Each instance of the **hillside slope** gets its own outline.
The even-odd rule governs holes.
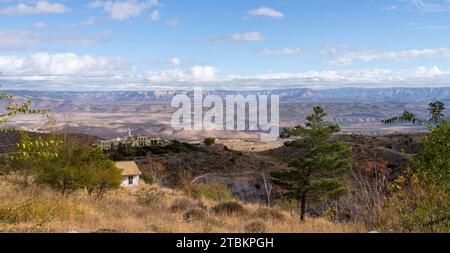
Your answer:
[[[363,232],[362,228],[353,224],[341,224],[329,222],[323,219],[308,219],[305,223],[301,223],[294,213],[275,209],[268,209],[259,205],[237,204],[243,208],[238,212],[226,214],[217,212],[215,207],[220,203],[204,199],[193,199],[186,196],[181,192],[154,186],[143,185],[135,189],[121,189],[110,193],[103,199],[94,202],[83,191],[67,198],[46,189],[36,188],[19,189],[4,178],[0,178],[0,232],[95,232],[99,233],[130,232],[155,233],[182,232],[221,232],[230,233],[253,232]]]

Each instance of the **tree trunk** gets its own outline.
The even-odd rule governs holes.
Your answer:
[[[303,223],[305,221],[306,207],[306,197],[307,196],[303,195],[300,200],[300,219]]]
[[[271,195],[272,193],[272,184],[268,182],[268,181],[265,174],[262,174],[262,179],[263,177],[264,184],[266,195],[267,205],[268,207],[272,207]]]

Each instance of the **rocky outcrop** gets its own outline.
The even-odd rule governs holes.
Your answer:
[[[267,203],[267,190],[270,189],[270,181],[268,181],[268,177],[263,174],[252,172],[244,172],[246,173],[232,174],[228,175],[214,174],[206,174],[198,177],[193,180],[193,183],[200,184],[205,184],[214,183],[226,186],[230,189],[231,192],[242,200],[247,202],[258,203]]]

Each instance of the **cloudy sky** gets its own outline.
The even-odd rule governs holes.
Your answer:
[[[29,0],[0,0],[0,86],[10,89],[64,90],[145,90],[165,88],[187,88],[197,86],[214,89],[257,89],[299,87],[321,88],[358,86],[367,87],[390,87],[394,86],[417,87],[450,86],[450,0],[203,0],[119,0],[103,1]]]

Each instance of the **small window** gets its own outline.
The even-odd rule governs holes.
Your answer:
[[[133,185],[133,176],[128,176],[128,181],[129,185]]]

